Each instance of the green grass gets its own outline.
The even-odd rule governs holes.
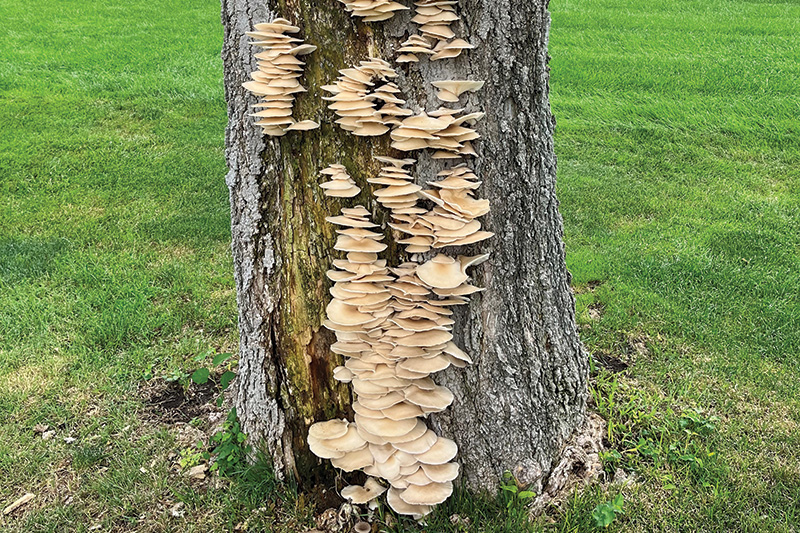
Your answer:
[[[559,191],[582,336],[597,360],[592,385],[596,407],[609,421],[606,471],[636,474],[631,486],[596,486],[579,493],[544,519],[528,525],[521,502],[457,494],[431,521],[428,531],[457,531],[449,516],[470,519],[469,531],[591,531],[593,508],[623,491],[626,511],[609,529],[619,531],[796,531],[800,523],[800,150],[800,2],[762,1],[552,0],[552,101],[558,119]],[[29,491],[37,496],[23,511],[0,519],[2,531],[85,531],[98,523],[106,531],[226,531],[246,523],[252,529],[294,531],[313,524],[309,498],[275,484],[262,463],[228,481],[197,486],[174,471],[182,448],[173,428],[161,426],[145,410],[138,392],[146,377],[191,370],[198,352],[233,350],[237,340],[223,143],[225,112],[219,54],[222,36],[217,3],[0,0],[0,487],[0,507]],[[615,357],[630,366],[616,375],[599,363]],[[38,423],[57,430],[50,441],[33,432]],[[413,523],[394,524],[392,531],[415,531]],[[183,517],[172,517],[170,509],[181,502]]]

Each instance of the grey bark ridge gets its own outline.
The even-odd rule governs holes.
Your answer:
[[[230,192],[232,240],[232,252],[236,279],[240,337],[239,366],[234,391],[234,404],[244,432],[263,440],[264,445],[271,453],[276,473],[281,477],[294,469],[293,457],[285,439],[285,413],[281,405],[279,391],[281,370],[274,356],[274,337],[276,302],[274,296],[281,261],[275,252],[272,236],[265,231],[263,222],[264,210],[261,182],[263,176],[275,172],[279,158],[269,156],[280,150],[278,143],[265,140],[259,129],[254,127],[248,114],[256,100],[241,85],[249,79],[248,74],[257,67],[245,32],[251,30],[254,22],[271,20],[277,15],[263,3],[249,0],[222,0],[221,19],[225,31],[222,52],[228,120],[225,137],[228,172],[225,179]]]
[[[588,357],[579,340],[575,322],[575,305],[566,268],[562,221],[556,197],[556,159],[553,146],[554,119],[550,111],[548,88],[549,77],[547,48],[550,17],[544,0],[462,0],[458,7],[462,22],[453,26],[456,33],[478,47],[455,59],[400,67],[399,83],[411,108],[432,110],[440,107],[430,82],[442,79],[475,79],[487,81],[482,91],[465,96],[467,111],[482,110],[488,114],[476,127],[483,138],[475,144],[480,156],[472,165],[484,183],[478,193],[491,201],[491,213],[484,218],[484,226],[497,236],[469,252],[491,252],[491,260],[473,270],[474,283],[487,289],[456,313],[455,340],[476,362],[465,369],[450,369],[435,376],[436,381],[450,388],[457,397],[452,407],[431,420],[436,432],[457,442],[464,481],[469,489],[494,491],[504,470],[540,493],[572,433],[583,424],[587,399]],[[225,86],[230,120],[226,136],[232,211],[233,245],[241,328],[239,385],[235,403],[247,434],[265,439],[279,474],[292,473],[293,453],[285,433],[287,412],[279,401],[282,370],[274,353],[276,294],[281,261],[263,228],[271,206],[261,197],[263,180],[281,172],[278,142],[264,140],[247,115],[251,98],[240,86],[255,65],[244,33],[256,22],[271,20],[275,12],[252,0],[223,0]],[[389,52],[415,28],[408,21],[414,13],[406,13],[385,24],[384,59],[391,60],[395,55]],[[422,183],[444,166],[423,153],[416,170]],[[320,2],[319,10],[343,9],[339,2]],[[275,10],[275,0],[266,5]]]

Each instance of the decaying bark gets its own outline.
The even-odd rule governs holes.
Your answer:
[[[246,432],[255,440],[262,439],[280,475],[292,474],[313,482],[319,462],[304,446],[305,431],[312,422],[349,414],[349,390],[332,380],[332,369],[342,362],[327,350],[333,336],[321,327],[330,282],[324,277],[333,257],[334,231],[323,219],[345,205],[374,205],[366,178],[378,173],[373,155],[392,155],[386,139],[359,139],[335,127],[333,113],[324,108],[320,87],[335,80],[337,71],[373,55],[392,61],[397,44],[412,32],[411,13],[399,15],[389,22],[370,25],[351,19],[337,0],[223,0],[225,86],[229,115],[227,135],[228,183],[231,193],[233,241],[241,329],[240,376],[235,402]],[[573,431],[583,423],[586,404],[587,358],[578,339],[562,238],[562,224],[555,193],[554,121],[549,108],[547,54],[549,17],[544,0],[461,0],[458,7],[462,22],[453,26],[457,33],[478,47],[457,59],[397,67],[404,96],[415,111],[439,108],[430,81],[445,79],[486,79],[486,87],[464,100],[468,111],[483,110],[488,114],[477,126],[482,136],[474,166],[484,183],[479,194],[491,201],[492,209],[483,224],[498,235],[468,252],[491,252],[491,260],[474,270],[474,283],[488,289],[458,313],[453,335],[476,362],[465,370],[451,369],[435,377],[457,396],[452,407],[431,421],[436,431],[457,441],[464,480],[470,488],[493,490],[505,469],[538,492],[544,487]],[[264,138],[248,116],[255,101],[241,86],[256,65],[245,33],[255,24],[280,15],[301,27],[304,40],[320,47],[307,61],[303,83],[309,90],[295,105],[295,118],[322,121],[322,129],[303,133],[294,132],[278,140]],[[336,161],[345,165],[364,192],[348,204],[323,197],[317,171]],[[431,179],[444,165],[421,153],[416,170],[420,184]],[[400,260],[396,247],[385,252],[390,263]]]

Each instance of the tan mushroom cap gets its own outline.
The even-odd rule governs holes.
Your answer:
[[[438,440],[438,436],[431,430],[427,429],[423,434],[414,439],[403,442],[392,441],[392,446],[400,451],[414,455],[423,453],[431,449]]]
[[[342,419],[335,419],[330,421],[314,423],[309,429],[309,437],[319,440],[322,440],[338,438],[343,436],[347,433],[349,425],[349,421]]]
[[[405,399],[409,402],[419,406],[424,409],[428,409],[436,411],[441,411],[447,408],[453,402],[454,397],[451,391],[446,387],[440,386],[433,390],[424,390],[416,386],[411,386],[404,391]]]
[[[442,81],[435,81],[431,84],[440,90],[437,96],[440,100],[447,102],[458,102],[460,96],[466,92],[473,92],[481,89],[485,83],[484,81],[463,80],[444,80]]]
[[[319,442],[325,447],[334,451],[348,453],[362,448],[367,445],[366,441],[358,435],[355,425],[350,424],[345,435],[337,438],[322,440]]]
[[[422,281],[431,287],[445,289],[456,288],[469,278],[462,270],[461,264],[457,259],[446,256],[442,254],[438,254],[437,256],[417,268],[417,274]]]
[[[364,486],[349,486],[342,489],[341,494],[342,497],[351,501],[356,504],[365,504],[378,497],[386,491],[387,489],[373,478],[368,478]]]
[[[364,397],[359,397],[359,403],[368,409],[377,410],[386,409],[405,400],[405,398],[403,394],[396,392],[391,392],[387,394],[376,398]]]
[[[441,483],[454,480],[458,477],[460,466],[458,463],[448,463],[437,465],[431,465],[422,463],[421,467],[428,478],[437,483]]]
[[[453,485],[450,481],[442,483],[431,483],[427,485],[416,485],[412,484],[406,489],[400,493],[400,498],[407,503],[414,505],[435,505],[443,502],[453,493]]]
[[[420,519],[431,512],[432,510],[431,506],[423,505],[414,505],[406,503],[400,496],[400,491],[394,488],[389,488],[387,495],[387,503],[394,511],[400,514],[410,515],[416,519]]]
[[[353,375],[352,371],[342,366],[340,366],[335,368],[333,373],[336,380],[344,383],[348,383],[353,380]]]
[[[449,367],[451,363],[449,358],[440,355],[435,357],[427,358],[422,357],[410,359],[404,361],[398,366],[416,373],[425,374],[430,374],[444,370]]]
[[[453,459],[457,453],[458,448],[455,442],[449,439],[439,437],[436,443],[427,451],[415,456],[420,463],[432,465],[441,465],[447,463]]]
[[[355,470],[361,469],[374,464],[374,458],[368,447],[361,448],[361,449],[346,453],[341,457],[330,459],[333,466],[347,472],[351,472]]]
[[[376,253],[384,251],[389,246],[371,239],[355,239],[346,235],[340,235],[337,239],[334,249],[339,251]]]
[[[387,441],[392,443],[396,447],[404,443],[414,441],[420,438],[428,431],[429,431],[424,421],[420,419],[416,419],[416,424],[408,433],[395,437],[387,438]]]
[[[387,418],[379,419],[375,419],[369,418],[356,414],[356,423],[359,427],[372,434],[388,439],[390,438],[401,437],[408,434],[417,427],[418,420],[414,418],[396,421]]]
[[[424,470],[420,466],[414,473],[409,475],[404,478],[406,482],[410,485],[415,485],[422,486],[430,484],[434,482],[425,474]],[[416,459],[414,462],[417,463]]]
[[[309,448],[316,456],[325,459],[334,459],[343,458],[346,454],[346,452],[332,450],[326,447],[322,441],[313,438],[309,436],[308,440]]]
[[[398,420],[412,419],[418,417],[424,416],[425,414],[420,408],[419,406],[405,402],[402,402],[380,411],[382,415],[391,420],[400,421]]]
[[[297,122],[287,128],[287,131],[307,131],[319,128],[320,124],[312,120],[306,120]]]
[[[374,320],[376,318],[371,314],[361,313],[356,306],[348,305],[342,301],[337,299],[333,299],[326,308],[327,318],[336,324],[348,326],[352,326],[365,324]]]

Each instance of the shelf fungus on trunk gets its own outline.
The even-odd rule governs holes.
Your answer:
[[[388,0],[338,0],[345,5],[346,10],[356,17],[362,17],[365,22],[376,22],[390,19],[394,16],[395,12],[409,9],[401,3]]]
[[[321,171],[322,175],[331,178],[319,186],[324,190],[324,194],[329,197],[350,198],[358,195],[361,191],[344,166],[340,164],[333,164]]]
[[[352,386],[354,421],[336,420],[312,424],[307,439],[312,452],[346,472],[360,470],[369,476],[365,485],[344,487],[341,495],[357,504],[375,505],[375,499],[385,493],[389,506],[397,512],[420,519],[451,495],[459,471],[457,443],[430,430],[425,421],[430,414],[446,410],[456,399],[448,388],[436,384],[431,376],[452,366],[463,368],[473,361],[453,341],[453,306],[468,304],[468,296],[483,289],[470,284],[469,268],[487,260],[488,254],[454,257],[439,253],[444,247],[474,244],[492,236],[477,219],[489,213],[489,202],[473,195],[482,182],[464,162],[440,172],[427,190],[416,183],[410,169],[417,160],[377,156],[382,168],[376,177],[367,179],[379,204],[390,211],[392,228],[412,260],[393,267],[378,255],[388,249],[365,207],[343,208],[341,214],[325,219],[338,227],[335,249],[345,253],[326,274],[333,284],[324,324],[337,338],[330,351],[344,356],[344,365],[334,369],[334,378]],[[332,96],[325,98],[342,128],[360,136],[380,136],[391,132],[392,147],[400,151],[433,150],[433,159],[458,159],[477,155],[471,143],[481,137],[473,127],[485,113],[446,108],[414,114],[399,96],[395,70],[385,60],[370,58],[354,67],[340,70],[336,83],[322,87]],[[454,57],[472,46],[456,37],[449,25],[458,20],[453,1],[418,0],[414,20],[422,32],[401,44],[399,62],[418,62],[418,54],[429,55],[432,60]],[[332,165],[321,173],[332,178],[321,185],[329,196],[352,197],[360,192],[342,165]],[[391,2],[341,0],[350,12],[368,21],[389,19],[398,7]],[[463,92],[480,90],[484,82],[465,80],[435,82],[440,100],[456,104]]]
[[[479,90],[483,87],[484,81],[462,80],[444,80],[432,82],[432,85],[438,89],[437,98],[444,102],[457,103],[461,95],[466,92],[471,92]]]
[[[287,19],[278,18],[271,22],[255,24],[254,30],[246,33],[255,40],[250,44],[264,48],[256,56],[258,69],[250,74],[253,80],[242,84],[249,91],[262,99],[253,107],[257,110],[251,115],[256,118],[255,124],[262,127],[263,133],[270,136],[283,136],[289,131],[305,131],[318,128],[319,124],[312,120],[295,121],[292,117],[295,94],[307,91],[299,82],[305,64],[298,58],[316,50],[316,46],[303,43],[302,40],[288,35],[298,33],[300,28],[292,25]]]
[[[391,132],[392,147],[401,151],[412,151],[424,149],[432,149],[436,150],[432,157],[436,159],[456,159],[466,156],[477,156],[471,142],[481,137],[471,126],[483,117],[485,113],[479,112],[464,114],[462,109],[453,109],[441,108],[436,111],[407,117]]]
[[[436,384],[430,377],[452,365],[461,369],[473,361],[453,342],[451,306],[468,304],[468,295],[482,290],[470,284],[467,269],[486,260],[488,255],[450,257],[439,253],[423,263],[407,262],[391,268],[377,255],[386,249],[366,207],[342,208],[342,215],[326,218],[339,227],[335,249],[348,253],[345,259],[337,259],[327,275],[334,283],[324,325],[335,332],[337,341],[330,350],[345,357],[345,365],[334,370],[335,379],[353,386],[355,421],[335,420],[314,424],[309,432],[308,443],[314,453],[345,471],[363,470],[370,477],[365,487],[347,486],[341,494],[355,503],[374,505],[374,500],[384,492],[375,477],[388,481],[387,502],[396,512],[420,519],[453,493],[453,480],[458,477],[457,446],[452,440],[436,435],[423,420],[430,414],[445,410],[455,399],[450,389]],[[412,242],[406,249],[418,259],[422,251],[481,240],[490,236],[474,219],[488,213],[488,201],[476,199],[471,194],[480,184],[473,172],[463,164],[442,172],[430,192],[414,184],[406,167],[415,163],[414,159],[377,158],[383,165],[379,177],[368,181],[385,187],[374,193],[400,223],[391,226],[403,232],[406,226],[424,228],[429,239],[424,246]],[[416,206],[419,200],[432,199],[432,210]],[[401,202],[386,204],[387,199],[409,197]]]
[[[460,19],[455,10],[456,1],[426,0],[419,0],[415,2],[416,15],[410,20],[420,26],[419,30],[422,35],[412,35],[407,41],[403,42],[398,51],[401,55],[397,57],[397,62],[419,62],[419,54],[427,55],[431,61],[458,57],[466,49],[471,49],[475,47],[463,39],[456,38],[455,32],[449,26]]]
[[[339,70],[340,75],[334,84],[323,86],[322,89],[333,95],[322,99],[331,102],[328,107],[340,118],[335,122],[345,130],[359,136],[379,136],[388,132],[391,126],[399,124],[399,117],[412,115],[412,111],[400,108],[406,102],[396,96],[400,91],[398,86],[389,80],[396,78],[397,74],[388,62],[373,57],[355,67]]]
[[[445,387],[436,385],[430,376],[452,365],[462,367],[471,362],[469,357],[453,343],[451,311],[447,307],[467,303],[465,296],[479,290],[468,283],[467,268],[486,258],[453,258],[441,254],[422,264],[404,263],[393,269],[377,255],[386,248],[381,234],[369,230],[375,227],[365,207],[342,208],[342,215],[326,219],[341,228],[335,248],[347,253],[346,259],[338,259],[327,276],[335,283],[330,291],[333,297],[327,308],[325,326],[334,331],[337,341],[330,350],[345,357],[345,364],[334,371],[335,379],[352,384],[356,399],[353,404],[356,421],[334,420],[313,424],[307,440],[313,452],[345,471],[362,470],[371,477],[365,487],[346,487],[341,494],[358,504],[369,503],[383,493],[382,486],[373,479],[379,477],[388,481],[388,503],[395,511],[421,518],[451,495],[459,467],[453,460],[458,452],[454,441],[436,435],[424,422],[426,415],[444,410],[454,401],[453,394]],[[381,158],[400,167],[408,161]]]

